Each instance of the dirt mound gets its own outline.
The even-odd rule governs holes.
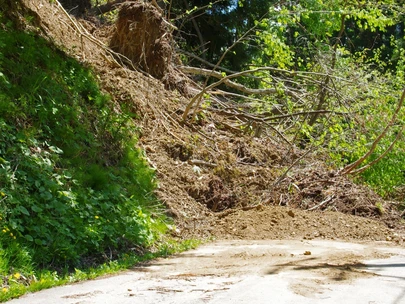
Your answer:
[[[314,210],[325,211],[338,211],[347,214],[382,220],[391,228],[400,225],[398,221],[398,211],[395,203],[389,201],[385,201],[373,191],[366,187],[355,183],[343,176],[338,175],[336,171],[327,169],[324,164],[314,160],[311,167],[295,168],[291,174],[284,179],[274,188],[274,192],[270,195],[267,202],[272,205],[286,206],[310,211]],[[284,190],[289,188],[289,192]]]
[[[117,24],[117,30],[110,35],[111,26],[104,30],[96,24],[92,25],[94,36],[81,30],[77,25],[84,24],[89,28],[88,21],[75,20],[76,26],[57,5],[46,0],[21,0],[40,19],[37,23],[51,40],[64,48],[68,54],[93,67],[99,78],[102,89],[111,95],[119,112],[121,104],[138,116],[137,124],[141,131],[139,145],[145,152],[146,159],[155,168],[159,184],[156,194],[167,207],[167,214],[172,215],[178,228],[172,233],[179,238],[197,237],[240,238],[329,238],[377,240],[391,239],[401,242],[403,229],[400,215],[390,202],[386,202],[370,190],[356,184],[345,177],[336,175],[335,171],[318,161],[319,155],[304,155],[298,148],[288,146],[275,134],[269,133],[261,137],[252,137],[234,128],[227,117],[202,109],[196,113],[198,123],[184,123],[181,117],[186,106],[190,102],[182,92],[164,90],[164,83],[121,65],[101,41],[110,41],[115,50],[130,58],[134,64],[163,81],[173,76],[169,35],[159,12],[152,5],[132,2],[123,6]],[[298,165],[291,166],[299,159]],[[179,80],[174,77],[173,84]]]
[[[394,241],[398,243],[403,243],[404,239],[403,235],[389,228],[382,222],[377,220],[348,215],[332,211],[319,212],[321,211],[308,212],[297,209],[275,206],[259,206],[248,210],[246,209],[227,211],[223,215],[219,215],[213,226],[212,234],[220,239],[250,239],[254,240],[267,239],[340,239],[354,241],[364,240],[371,241]]]

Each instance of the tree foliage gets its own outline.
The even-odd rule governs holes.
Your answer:
[[[245,0],[237,2],[233,0],[216,1],[212,2],[208,0],[189,1],[175,0],[171,3],[170,17],[176,25],[178,29],[177,34],[178,42],[181,48],[195,53],[202,58],[210,62],[216,63],[227,48],[235,42],[241,36],[254,27],[257,20],[261,20],[268,12],[268,8],[272,1],[260,0]],[[260,51],[256,42],[247,38],[246,42],[237,44],[229,54],[225,58],[222,63],[223,66],[234,70],[240,70],[246,67],[252,57]],[[201,63],[195,62],[196,66]]]

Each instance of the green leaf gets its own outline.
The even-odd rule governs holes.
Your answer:
[[[22,213],[26,215],[30,215],[29,211],[23,206],[19,206],[17,209]]]
[[[35,239],[35,244],[40,245],[44,245],[44,241],[43,241],[39,239]]]
[[[39,213],[37,212],[41,212],[44,210],[36,205],[32,205],[34,206],[31,206],[31,208],[33,211]]]

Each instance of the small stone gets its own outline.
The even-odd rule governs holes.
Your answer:
[[[287,214],[291,217],[295,217],[295,215],[293,211],[291,210],[289,210]]]
[[[305,250],[304,255],[311,255],[311,251],[306,251]]]

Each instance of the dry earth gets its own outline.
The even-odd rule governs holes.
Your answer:
[[[133,31],[131,35],[117,31],[114,25],[104,24],[93,17],[79,20],[67,15],[56,3],[45,0],[21,0],[25,7],[36,17],[27,28],[39,32],[61,48],[68,54],[94,69],[104,91],[112,96],[117,112],[123,104],[137,115],[137,123],[141,129],[139,146],[144,149],[146,158],[156,170],[159,185],[156,194],[167,208],[166,213],[173,217],[177,226],[172,235],[181,238],[192,237],[226,239],[331,239],[364,241],[387,240],[402,244],[404,240],[403,221],[395,207],[398,203],[385,201],[370,190],[336,173],[335,169],[319,161],[323,155],[308,154],[281,179],[283,172],[304,153],[299,149],[286,145],[280,137],[268,131],[257,137],[242,133],[231,127],[233,120],[213,110],[207,109],[197,113],[201,119],[193,123],[183,123],[181,117],[190,98],[199,86],[176,70],[175,64],[179,63],[167,40],[160,39],[164,45],[156,46],[173,57],[162,67],[166,74],[161,75],[161,71],[155,71],[157,79],[136,70],[143,65],[147,70],[149,61],[135,62],[129,68],[124,65],[126,60],[113,54],[107,47],[114,37],[126,38],[113,40],[131,42],[143,39],[150,41],[151,37],[140,37],[142,31]],[[152,6],[144,4],[143,11],[149,11],[155,23],[161,20]],[[128,23],[137,16],[127,15],[139,11],[133,7],[127,8],[125,17]],[[156,33],[162,35],[162,27]]]

